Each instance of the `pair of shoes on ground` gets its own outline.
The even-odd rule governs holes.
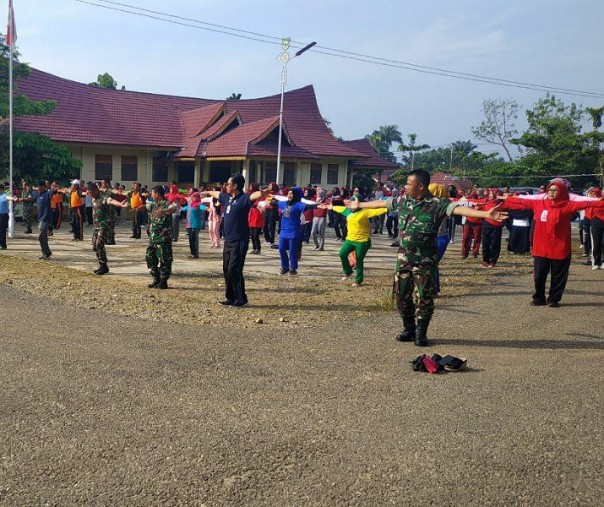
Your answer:
[[[222,301],[218,303],[224,306],[235,307],[243,307],[247,305],[248,303],[247,299],[243,301],[236,301],[227,299]]]
[[[298,275],[297,270],[284,269],[282,268],[279,273],[280,275],[284,275],[289,274],[287,275],[293,276]]]
[[[544,300],[534,300],[530,302],[531,306],[548,306],[553,308],[557,308],[560,307],[560,306],[559,302],[553,301],[549,302]]]
[[[458,372],[464,370],[467,364],[467,358],[459,358],[448,355],[443,357],[438,354],[434,354],[431,356],[424,354],[411,361],[413,371],[426,372],[433,374],[440,372],[438,371]]]

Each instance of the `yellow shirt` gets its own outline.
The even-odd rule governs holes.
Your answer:
[[[354,212],[343,206],[333,206],[332,209],[336,212],[344,215],[347,219],[347,234],[346,239],[350,241],[363,243],[368,241],[370,239],[371,231],[371,225],[368,219],[385,214],[387,210],[386,208],[368,209],[360,209]]]

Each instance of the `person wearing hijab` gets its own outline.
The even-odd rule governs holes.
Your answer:
[[[301,226],[301,216],[305,210],[307,205],[301,201],[303,194],[301,187],[292,187],[288,192],[286,201],[279,201],[278,206],[281,212],[281,229],[279,237],[279,251],[281,263],[281,269],[280,274],[297,275],[299,247],[303,237],[303,229]]]
[[[604,209],[604,201],[600,200],[592,201],[570,201],[569,186],[565,180],[559,178],[552,181],[546,188],[546,197],[542,199],[529,199],[507,196],[506,201],[534,210],[535,228],[533,242],[534,276],[535,291],[533,295],[531,305],[536,306],[547,305],[551,307],[558,307],[567,283],[571,257],[571,223],[574,213],[584,209],[593,208]],[[548,297],[544,296],[547,276],[550,275],[550,285]]]

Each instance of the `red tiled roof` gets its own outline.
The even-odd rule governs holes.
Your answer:
[[[39,132],[58,142],[83,144],[131,145],[172,149],[195,157],[202,150],[203,132],[216,123],[222,110],[226,117],[236,111],[243,124],[211,141],[206,148],[217,156],[228,156],[230,151],[241,151],[241,143],[252,143],[259,134],[260,123],[245,129],[247,124],[263,121],[265,126],[271,125],[280,108],[280,95],[248,100],[224,101],[161,95],[140,92],[103,89],[61,78],[32,68],[31,75],[19,81],[17,92],[35,100],[56,100],[56,108],[49,116],[15,118],[15,127],[20,131]],[[367,158],[364,154],[337,140],[329,131],[320,113],[313,88],[310,84],[303,88],[286,92],[284,96],[284,123],[288,125],[287,133],[291,146],[282,148],[292,154],[298,151],[309,156],[332,156],[352,159]],[[255,147],[258,152],[268,148]]]
[[[359,139],[357,140],[343,141],[346,145],[359,152],[365,155],[367,159],[350,161],[349,166],[356,168],[383,169],[390,169],[394,170],[398,169],[398,165],[380,157],[375,151],[370,142],[366,139]]]

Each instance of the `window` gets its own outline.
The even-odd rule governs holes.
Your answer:
[[[152,176],[152,182],[168,182],[168,168],[167,159],[164,157],[153,157]]]
[[[194,179],[194,169],[195,165],[194,162],[179,162],[176,164],[177,176],[177,183],[193,183]]]
[[[284,165],[284,170],[283,181],[286,186],[291,186],[296,184],[296,164],[291,162],[287,163],[287,161]]]
[[[267,183],[276,182],[277,171],[276,162],[267,162],[266,165],[264,183]]]
[[[95,155],[95,180],[99,181],[105,179],[112,180],[113,176],[112,171],[112,155]]]
[[[138,175],[137,156],[121,156],[121,177],[122,181],[137,181]]]
[[[320,163],[313,163],[311,164],[310,175],[310,184],[315,184],[319,185],[321,184],[322,174],[322,164]]]
[[[339,165],[337,164],[328,164],[327,183],[327,185],[337,185],[339,182]]]
[[[262,162],[260,161],[251,160],[249,164],[249,170],[247,179],[249,183],[260,183],[260,178],[262,167]]]

